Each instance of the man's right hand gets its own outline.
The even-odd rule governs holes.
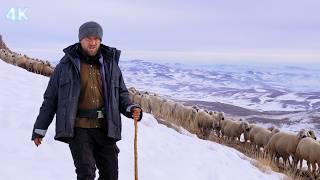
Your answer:
[[[37,147],[41,144],[42,138],[36,137],[34,140],[34,142]]]

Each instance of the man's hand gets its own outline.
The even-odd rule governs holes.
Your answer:
[[[36,137],[34,140],[34,142],[37,147],[41,144],[42,138]]]
[[[140,119],[141,109],[136,107],[132,109],[132,116],[134,120],[140,121]]]

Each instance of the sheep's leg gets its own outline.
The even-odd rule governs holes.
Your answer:
[[[307,161],[308,170],[311,174],[311,165],[309,161]]]

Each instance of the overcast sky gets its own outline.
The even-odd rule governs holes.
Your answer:
[[[320,0],[314,0],[222,0],[203,0],[199,1],[193,0],[143,0],[139,1],[129,0],[122,1],[94,0],[87,1],[75,0],[0,0],[0,32],[9,46],[22,52],[43,57],[52,60],[58,59],[63,55],[61,50],[70,44],[77,42],[79,26],[86,21],[93,20],[101,24],[104,30],[103,44],[114,46],[122,50],[124,59],[143,59],[161,61],[199,62],[224,63],[247,62],[259,63],[263,61],[285,63],[320,63]],[[6,17],[11,8],[24,10],[27,20],[15,21]]]

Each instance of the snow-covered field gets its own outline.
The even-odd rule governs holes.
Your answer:
[[[132,60],[128,61],[119,61],[128,86],[133,86],[141,90],[154,92],[161,95],[178,101],[189,102],[188,105],[194,103],[198,106],[212,110],[225,112],[229,116],[236,118],[243,118],[253,123],[260,123],[266,125],[274,124],[278,126],[283,130],[287,130],[297,132],[302,128],[310,128],[320,135],[320,77],[320,67],[318,66],[269,65],[246,65],[242,64],[216,65],[165,63],[141,60]],[[221,103],[218,105],[213,103]]]
[[[76,179],[71,154],[67,145],[53,140],[54,132],[54,123],[50,126],[49,131],[41,146],[36,147],[30,139],[31,135],[32,127],[40,107],[42,100],[42,96],[48,82],[48,78],[30,73],[22,69],[6,64],[0,60],[0,83],[2,84],[0,90],[0,118],[1,122],[0,131],[0,139],[1,143],[0,154],[1,163],[0,168],[0,179],[10,180],[14,179],[35,180],[33,179],[49,180],[54,179],[65,180]],[[242,154],[234,150],[212,142],[203,141],[190,134],[180,134],[175,131],[157,123],[155,119],[150,115],[146,114],[139,126],[139,137],[138,141],[139,157],[139,176],[141,180],[171,180],[183,179],[187,180],[238,179],[264,179],[268,180],[275,179],[281,179],[282,175],[270,171],[266,173],[262,172],[250,163],[249,159]],[[117,143],[120,149],[119,160],[119,179],[124,180],[133,179],[133,120],[123,117],[123,130],[122,135],[124,139]]]
[[[200,100],[214,102],[216,101],[250,109],[262,111],[305,111],[320,108],[320,94],[318,90],[320,87],[320,67],[306,67],[277,65],[261,66],[237,64],[231,65],[210,65],[192,64],[194,65],[167,63],[155,62],[140,60],[133,60],[129,61],[119,61],[128,84],[133,85],[143,90],[153,91],[171,96],[178,99],[189,100]]]

